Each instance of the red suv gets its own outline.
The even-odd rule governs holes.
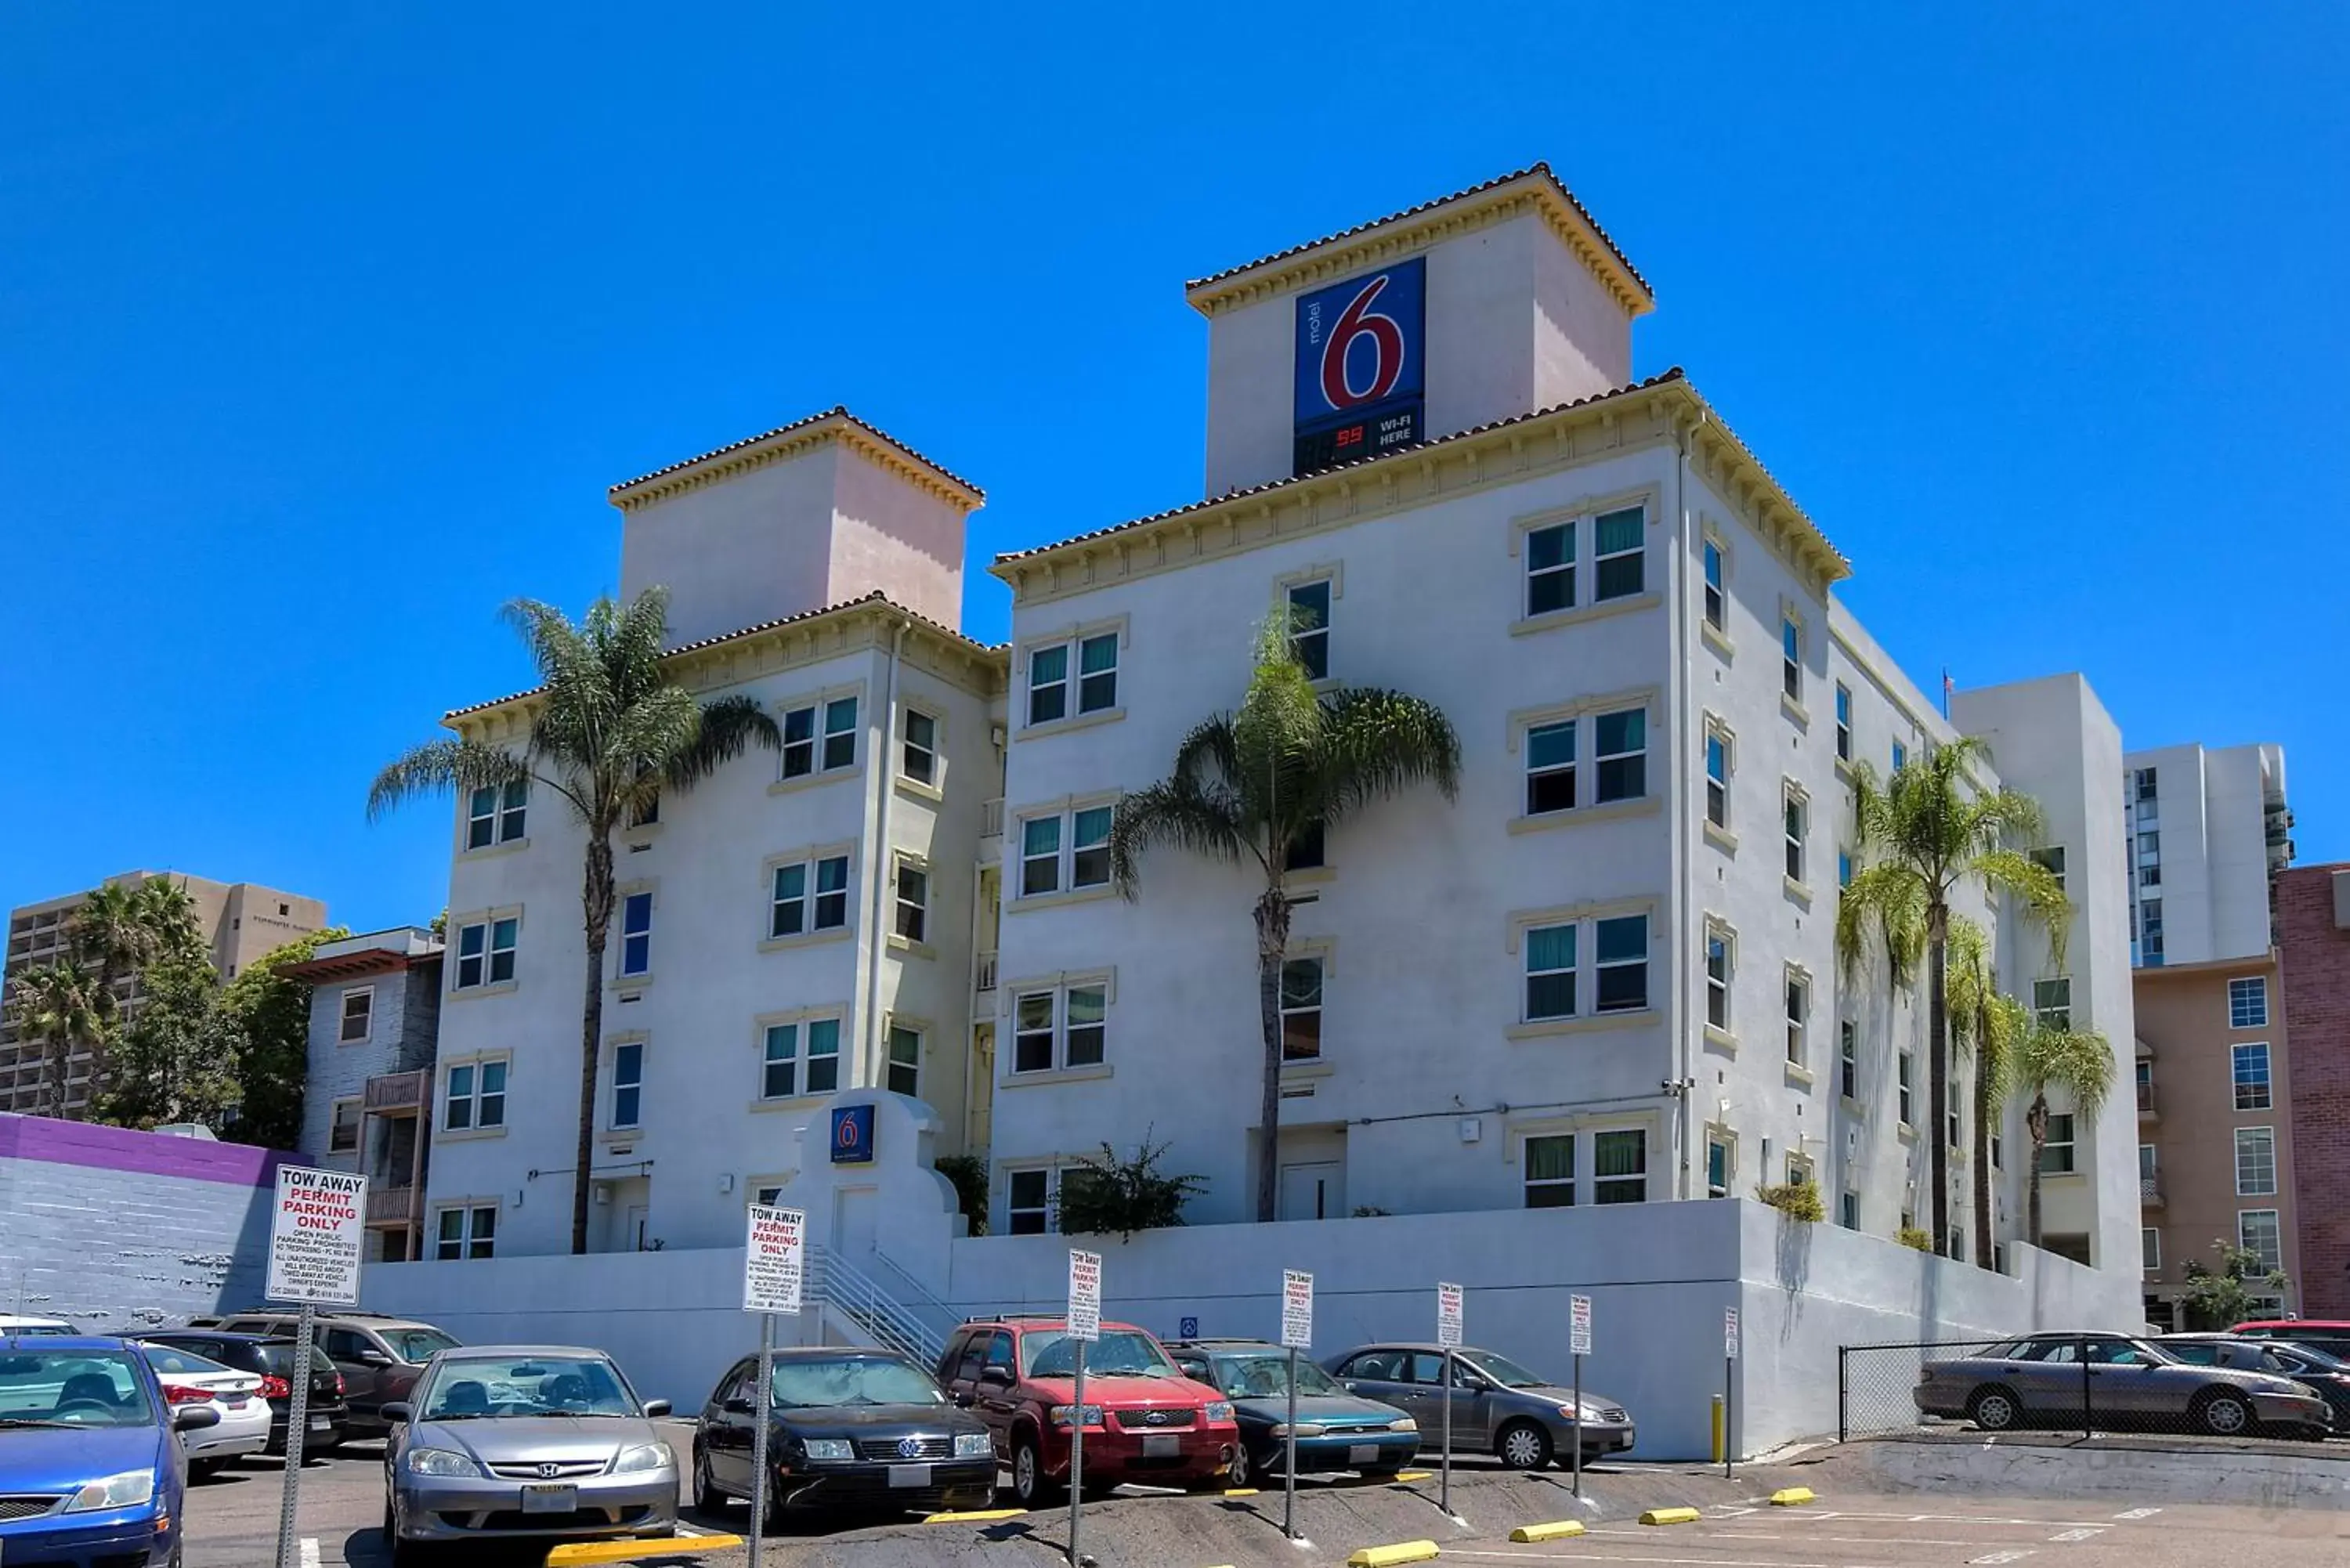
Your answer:
[[[1240,1438],[1232,1407],[1216,1389],[1184,1376],[1152,1334],[1132,1325],[1104,1322],[1097,1341],[1087,1346],[1084,1462],[1088,1490],[1131,1481],[1176,1486],[1204,1482],[1226,1472]],[[991,1429],[999,1459],[1010,1464],[1016,1499],[1024,1507],[1042,1507],[1066,1492],[1069,1480],[1076,1342],[1068,1337],[1065,1321],[1055,1317],[1008,1317],[966,1322],[951,1336],[937,1368],[938,1380],[956,1404],[971,1408]]]

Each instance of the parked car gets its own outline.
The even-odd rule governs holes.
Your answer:
[[[72,1335],[78,1332],[74,1325],[65,1321],[52,1318],[0,1314],[0,1337],[44,1335]]]
[[[1452,1352],[1451,1434],[1455,1449],[1487,1449],[1515,1469],[1539,1470],[1580,1441],[1584,1461],[1631,1449],[1637,1438],[1636,1422],[1617,1401],[1586,1388],[1578,1409],[1573,1392],[1492,1351],[1463,1347]],[[1445,1411],[1444,1350],[1432,1344],[1393,1343],[1356,1347],[1326,1362],[1326,1367],[1351,1392],[1398,1407],[1419,1421],[1424,1442],[1438,1441]]]
[[[595,1349],[557,1346],[487,1346],[453,1349],[436,1354],[415,1386],[411,1399],[382,1407],[395,1428],[386,1447],[386,1531],[397,1563],[411,1563],[428,1543],[488,1540],[592,1539],[673,1533],[679,1485],[674,1457],[651,1420],[670,1413],[667,1400],[640,1401],[613,1361]]]
[[[2313,1389],[2291,1378],[2270,1373],[2185,1363],[2152,1341],[2116,1334],[2038,1334],[1998,1345],[1972,1355],[1927,1366],[1912,1395],[1921,1415],[1967,1418],[1985,1431],[2083,1418],[2085,1394],[2094,1419],[2111,1427],[2181,1428],[2222,1436],[2244,1435],[2262,1427],[2323,1432],[2331,1422],[2328,1403]]]
[[[890,1351],[820,1347],[775,1351],[770,1380],[768,1473],[764,1490],[753,1471],[757,1417],[757,1357],[743,1357],[721,1378],[700,1414],[693,1444],[693,1493],[696,1507],[709,1512],[735,1499],[763,1498],[771,1519],[788,1508],[833,1512],[929,1512],[987,1507],[993,1500],[998,1469],[992,1436],[984,1423],[950,1402],[931,1374]]]
[[[2282,1375],[2311,1386],[2327,1400],[2331,1412],[2335,1434],[2350,1433],[2350,1364],[2314,1347],[2282,1340],[2262,1340],[2212,1333],[2165,1334],[2157,1343],[2181,1360],[2207,1366],[2221,1366]]]
[[[1241,1440],[1228,1470],[1232,1485],[1243,1488],[1285,1473],[1290,1429],[1290,1351],[1261,1341],[1201,1340],[1169,1343],[1168,1350],[1185,1375],[1224,1394],[1233,1406]],[[1422,1441],[1416,1419],[1400,1408],[1348,1392],[1317,1364],[1302,1356],[1296,1363],[1296,1465],[1300,1473],[1351,1469],[1373,1477],[1390,1477],[1412,1461]]]
[[[0,1551],[5,1563],[177,1564],[187,1467],[181,1438],[214,1426],[220,1416],[209,1404],[171,1407],[146,1360],[121,1339],[39,1334],[0,1337]]]
[[[459,1345],[456,1338],[432,1324],[375,1314],[339,1312],[315,1317],[317,1342],[342,1376],[349,1411],[345,1422],[348,1437],[387,1436],[391,1425],[380,1413],[384,1405],[407,1399],[423,1368],[434,1354]],[[296,1334],[299,1318],[290,1314],[267,1312],[236,1314],[221,1323],[224,1329],[291,1338]]]
[[[284,1454],[292,1405],[291,1378],[296,1346],[293,1339],[216,1330],[158,1330],[138,1336],[142,1345],[172,1347],[257,1376],[269,1416],[267,1453]],[[341,1377],[322,1350],[312,1345],[305,1441],[305,1453],[320,1453],[336,1447],[348,1436],[348,1412]]]
[[[2251,1338],[2287,1340],[2316,1349],[2340,1359],[2350,1360],[2350,1321],[2332,1320],[2274,1319],[2248,1321],[2232,1325],[2230,1334]]]
[[[1066,1491],[1069,1482],[1073,1421],[1083,1420],[1085,1481],[1088,1490],[1135,1481],[1163,1485],[1193,1486],[1224,1474],[1238,1450],[1239,1433],[1232,1403],[1213,1388],[1184,1376],[1152,1334],[1131,1324],[1104,1322],[1097,1340],[1087,1346],[1087,1397],[1082,1411],[1074,1408],[1075,1343],[1060,1317],[1013,1317],[966,1322],[950,1338],[936,1373],[952,1402],[972,1409],[991,1430],[997,1456],[1010,1465],[1014,1495],[1024,1508],[1042,1506]]]
[[[168,1407],[173,1410],[192,1406],[210,1406],[219,1418],[213,1426],[187,1432],[182,1440],[191,1478],[209,1475],[239,1456],[264,1451],[269,1444],[272,1428],[271,1406],[261,1395],[263,1380],[259,1375],[240,1371],[176,1346],[134,1342],[156,1376]]]

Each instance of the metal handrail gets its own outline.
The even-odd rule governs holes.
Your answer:
[[[935,1366],[944,1351],[944,1336],[931,1330],[862,1271],[820,1246],[810,1246],[807,1283],[810,1292],[884,1347],[894,1350],[925,1367]]]

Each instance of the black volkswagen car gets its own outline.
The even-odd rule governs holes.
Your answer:
[[[294,1338],[203,1328],[156,1330],[136,1335],[137,1342],[173,1347],[262,1377],[261,1394],[270,1407],[272,1420],[267,1453],[284,1454],[292,1402],[291,1375],[296,1346]],[[330,1360],[316,1345],[312,1345],[305,1453],[315,1456],[341,1444],[348,1434],[349,1417],[343,1380]]]
[[[951,1404],[930,1374],[889,1351],[810,1346],[775,1352],[770,1389],[768,1472],[764,1486],[754,1477],[757,1357],[744,1356],[723,1375],[700,1414],[693,1442],[694,1506],[708,1513],[734,1500],[764,1495],[771,1519],[785,1510],[877,1513],[930,1512],[987,1507],[993,1500],[998,1469],[991,1434],[983,1422]]]

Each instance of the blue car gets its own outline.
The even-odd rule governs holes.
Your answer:
[[[1233,1487],[1258,1486],[1285,1473],[1289,1436],[1289,1351],[1260,1341],[1196,1340],[1170,1343],[1169,1353],[1185,1376],[1222,1391],[1232,1404],[1242,1440],[1226,1473]],[[1357,1396],[1337,1383],[1320,1366],[1301,1356],[1297,1362],[1296,1461],[1299,1473],[1354,1470],[1371,1478],[1389,1478],[1414,1459],[1421,1441],[1415,1418],[1398,1407]]]
[[[181,1561],[185,1461],[178,1432],[216,1424],[219,1413],[206,1406],[169,1407],[145,1358],[121,1339],[45,1335],[0,1338],[0,1561],[9,1568],[175,1567]]]

